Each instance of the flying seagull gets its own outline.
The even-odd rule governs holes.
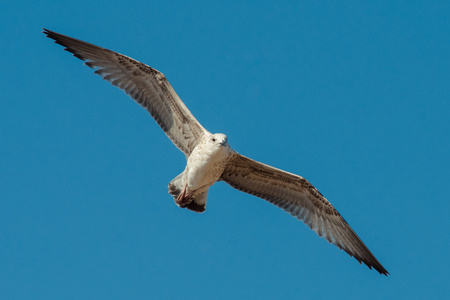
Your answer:
[[[301,220],[319,235],[368,266],[387,276],[388,272],[374,256],[344,219],[326,198],[312,185],[302,177],[253,160],[238,153],[229,146],[226,135],[219,133],[213,134],[207,131],[196,119],[185,105],[162,73],[144,64],[129,57],[95,45],[48,30],[43,28],[43,33],[77,57],[104,79],[123,90],[133,99],[147,110],[174,144],[186,155],[187,163],[184,171],[173,179],[169,184],[169,191],[178,206],[197,212],[205,211],[209,187],[217,181],[224,181],[234,188],[268,201]]]

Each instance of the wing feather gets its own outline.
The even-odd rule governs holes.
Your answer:
[[[95,70],[94,73],[99,75],[104,79],[123,90],[133,99],[147,110],[175,145],[183,152],[187,155],[191,153],[206,131],[196,119],[181,100],[163,74],[156,70],[127,56],[48,30],[44,28],[43,32],[57,43],[63,46],[76,57],[84,61],[86,65]]]
[[[221,179],[234,188],[266,200],[283,209],[301,220],[319,235],[357,259],[360,263],[364,262],[369,268],[373,268],[385,275],[389,274],[386,270],[369,250],[344,219],[325,197],[303,177],[280,170],[253,160],[234,152],[231,156],[222,175]]]

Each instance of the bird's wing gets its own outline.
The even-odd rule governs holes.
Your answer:
[[[76,57],[84,61],[86,65],[96,70],[95,73],[99,75],[104,79],[123,90],[132,98],[147,110],[176,146],[187,155],[191,153],[206,131],[202,126],[195,118],[178,96],[168,81],[162,73],[138,61],[126,56],[95,45],[54,32],[44,29],[43,32],[57,43],[63,46]]]
[[[325,197],[304,178],[275,168],[250,159],[237,153],[233,152],[220,179],[234,188],[264,199],[281,208],[305,223],[320,236],[324,238],[357,259],[360,263],[364,262],[369,268],[373,268],[382,274],[389,274],[369,250],[344,219]]]

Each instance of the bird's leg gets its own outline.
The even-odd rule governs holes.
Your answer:
[[[190,191],[187,185],[188,184],[186,184],[181,192],[178,196],[176,200],[176,203],[180,206],[184,207],[186,205],[190,203],[191,199],[190,199],[193,193],[193,191]]]
[[[183,189],[180,193],[176,199],[176,202],[179,203],[181,202],[184,197],[185,193],[186,193],[186,189],[187,185],[185,185]]]

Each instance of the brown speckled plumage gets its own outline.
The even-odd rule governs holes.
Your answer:
[[[231,149],[226,141],[226,136],[221,134],[212,135],[202,127],[178,96],[164,75],[160,72],[127,56],[63,35],[44,29],[44,33],[78,58],[84,61],[86,65],[94,69],[96,74],[123,90],[133,99],[147,110],[172,141],[188,158],[187,172],[183,172],[169,183],[169,192],[175,199],[178,205],[197,212],[204,212],[209,188],[216,180],[222,180],[239,190],[269,201],[302,221],[319,235],[365,264],[383,274],[388,275],[387,271],[379,262],[338,212],[320,192],[303,177],[274,168],[241,155]],[[206,147],[202,149],[197,145],[206,143],[213,145],[220,155],[213,154],[212,148]],[[198,189],[190,190],[190,181],[194,187],[199,185]],[[222,139],[219,145],[215,137]],[[193,175],[188,178],[186,173]]]

